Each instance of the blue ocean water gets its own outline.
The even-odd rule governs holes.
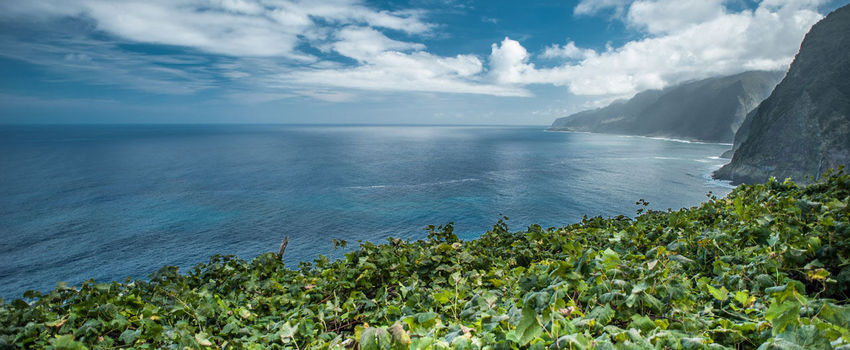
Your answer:
[[[709,190],[722,197],[731,187],[711,180],[708,174],[725,162],[717,158],[729,145],[691,143],[636,137],[544,131],[542,127],[371,126],[193,125],[123,126],[0,126],[0,298],[20,297],[25,290],[51,290],[59,280],[77,284],[91,277],[100,282],[144,277],[165,265],[178,265],[184,271],[216,254],[234,254],[246,259],[277,249],[283,236],[291,237],[285,260],[292,266],[323,254],[333,256],[332,239],[379,242],[390,236],[411,239],[424,238],[426,225],[453,222],[461,238],[471,239],[489,229],[503,214],[509,217],[508,225],[518,230],[534,223],[547,227],[571,224],[586,216],[634,215],[640,198],[648,200],[652,209],[680,208],[700,204]]]

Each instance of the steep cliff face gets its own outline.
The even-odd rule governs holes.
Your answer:
[[[581,112],[567,117],[557,119],[551,126],[551,130],[580,131],[605,133],[668,137],[711,142],[732,142],[736,131],[744,121],[747,114],[759,104],[770,92],[782,76],[781,72],[752,71],[725,77],[719,77],[686,83],[662,90],[651,90],[640,93],[628,101],[618,101],[606,107],[594,110]]]
[[[786,76],[767,99],[763,101],[745,123],[749,125],[738,132],[735,140],[734,153],[731,162],[716,172],[714,177],[738,183],[762,182],[772,175],[781,179],[789,177],[805,183],[807,176],[817,177],[827,169],[850,164],[850,6],[845,6],[835,11],[813,26],[805,38],[797,55]]]
[[[738,129],[735,134],[733,148],[725,152],[721,156],[721,158],[731,159],[734,153],[746,139],[749,135],[749,133],[752,121],[753,115],[758,112],[758,107],[749,112],[743,122]]]

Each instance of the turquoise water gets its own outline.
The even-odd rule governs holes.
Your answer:
[[[390,236],[411,239],[425,238],[424,226],[454,222],[462,238],[470,239],[489,229],[503,213],[514,230],[536,223],[546,227],[570,224],[588,216],[634,215],[638,198],[648,200],[652,209],[680,208],[696,205],[705,200],[707,191],[724,196],[731,187],[708,179],[710,172],[725,162],[716,157],[730,146],[619,136],[545,131],[542,127],[194,125],[190,126],[0,126],[0,296],[10,299],[29,289],[48,291],[60,280],[75,284],[90,278],[103,282],[145,277],[164,265],[178,265],[183,271],[215,254],[234,254],[245,259],[277,249],[283,236],[291,237],[285,260],[291,265],[332,253],[332,239],[379,242]]]

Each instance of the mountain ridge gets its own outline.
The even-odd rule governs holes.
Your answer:
[[[618,100],[605,107],[581,112],[555,120],[549,130],[568,131],[576,131],[674,138],[705,142],[731,143],[738,128],[743,122],[748,112],[755,108],[761,100],[767,97],[773,87],[781,78],[782,72],[764,71],[751,71],[742,73],[687,82],[660,90],[649,90],[641,92],[626,101]]]
[[[779,178],[791,178],[799,182],[807,182],[808,177],[816,178],[828,169],[850,164],[850,4],[834,11],[812,27],[806,36],[786,76],[773,91],[747,118],[735,137],[731,162],[714,173],[715,178],[729,180],[735,183],[750,183],[763,181],[772,176]]]

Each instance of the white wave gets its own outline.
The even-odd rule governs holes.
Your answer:
[[[617,136],[621,137],[634,138],[644,138],[663,141],[677,142],[681,143],[696,144],[723,145],[732,146],[732,143],[712,142],[697,141],[691,140],[672,138],[668,137],[650,136],[634,135],[622,134],[602,133],[582,131],[558,130],[552,130],[548,129],[544,131],[551,132],[562,132],[582,134],[595,134]]]
[[[723,145],[727,145],[731,146],[732,144],[731,143],[711,142],[697,141],[681,139],[664,137],[646,137],[648,138],[656,140],[668,141],[675,142],[691,144],[700,144]]]
[[[706,180],[706,186],[711,187],[718,187],[722,188],[733,189],[737,187],[737,186],[732,184],[729,180],[723,180],[715,179],[711,177],[711,174],[708,174],[708,176],[705,176]]]
[[[672,138],[660,137],[648,137],[646,138],[657,140],[668,141],[684,143],[689,143],[687,144],[696,143],[701,144],[705,142],[703,142],[693,141],[681,139]]]
[[[440,182],[428,183],[417,185],[413,185],[416,186],[422,186],[437,185],[452,184],[457,183],[470,182],[479,181],[479,179],[475,178],[463,178],[465,179],[452,180],[442,181]]]
[[[401,184],[379,185],[353,186],[345,187],[348,189],[373,189],[396,188],[416,188],[425,187],[446,185],[469,182],[480,181],[476,178],[465,178],[463,179],[449,180],[436,182],[432,182],[417,184]]]
[[[652,136],[632,135],[619,135],[619,136],[639,138],[643,138],[662,141],[674,142],[690,144],[695,144],[718,145],[732,145],[731,143],[727,143],[709,142],[690,140],[674,138],[670,137]]]
[[[564,133],[584,134],[591,134],[610,135],[617,135],[615,134],[595,133],[591,132],[583,131],[561,130],[558,130],[546,129],[545,132]]]
[[[369,186],[350,186],[345,188],[352,189],[374,189],[385,188],[389,186],[387,185],[373,185]]]
[[[721,168],[724,164],[719,164],[719,165],[711,167],[708,172],[704,173],[702,176],[705,181],[705,185],[708,187],[718,187],[722,188],[733,189],[738,186],[732,184],[730,180],[723,180],[715,179],[711,176],[715,171]]]

